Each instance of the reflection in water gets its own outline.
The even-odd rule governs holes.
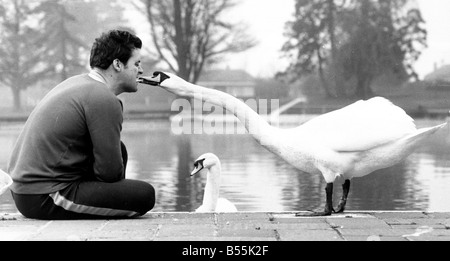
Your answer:
[[[222,165],[221,195],[233,202],[240,211],[291,211],[311,209],[321,209],[325,203],[325,182],[321,175],[312,175],[300,172],[273,154],[265,150],[248,135],[174,135],[171,131],[169,122],[129,121],[124,123],[123,140],[129,151],[129,160],[126,177],[144,180],[154,185],[157,192],[157,202],[154,211],[193,211],[201,204],[206,176],[201,175],[190,177],[194,159],[208,151],[219,155]],[[450,211],[450,199],[448,189],[450,185],[450,130],[447,129],[432,137],[427,143],[402,163],[390,168],[378,171],[365,177],[353,180],[347,206],[347,210],[410,210],[433,211]],[[0,160],[1,168],[5,169],[7,159],[20,129],[4,131],[0,126]],[[13,211],[10,195],[2,195],[0,199],[0,212]],[[416,123],[420,127],[432,126],[441,121],[420,120]],[[341,194],[341,181],[337,180],[335,187],[335,206]]]

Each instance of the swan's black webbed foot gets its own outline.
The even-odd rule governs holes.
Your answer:
[[[333,185],[333,183],[328,183],[325,190],[326,190],[326,201],[325,210],[322,212],[317,212],[311,211],[311,213],[297,213],[296,216],[299,217],[313,217],[328,216],[332,215],[333,212],[335,212],[332,205]]]
[[[344,212],[347,201],[348,196],[350,188],[350,180],[346,180],[344,184],[342,185],[343,189],[343,194],[342,198],[341,198],[336,211],[334,212],[337,213],[342,213]]]
[[[310,211],[310,213],[306,212],[307,213],[301,212],[303,213],[296,213],[296,216],[299,217],[316,217],[327,216],[331,216],[334,211],[335,210],[328,210],[326,209],[322,212]]]
[[[345,210],[346,200],[341,199],[336,210],[335,209],[334,213],[343,213]]]

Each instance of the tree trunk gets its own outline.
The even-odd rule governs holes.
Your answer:
[[[186,41],[187,37],[186,38],[183,22],[184,21],[183,16],[181,4],[180,0],[174,0],[174,19],[175,35],[175,39],[177,54],[178,75],[184,79],[191,81],[188,69],[188,50]]]
[[[14,111],[18,112],[22,111],[21,94],[21,90],[18,88],[12,87],[11,90],[12,90],[13,98],[13,105]]]
[[[61,72],[61,81],[67,80],[68,76],[67,72],[68,68],[67,51],[67,39],[68,38],[64,37],[61,43],[61,61],[62,65]],[[64,32],[65,28],[65,18],[63,17],[61,17],[61,31]]]
[[[360,56],[355,58],[358,60],[357,65],[357,83],[355,97],[362,99],[367,99],[373,96],[373,92],[371,88],[372,78],[374,67],[370,65],[372,57],[371,52],[372,44],[370,38],[364,36],[370,31],[370,26],[368,18],[370,14],[370,0],[361,0],[360,13],[361,14],[360,21],[361,21],[358,34],[361,39],[358,44],[357,51],[358,56]]]
[[[366,74],[360,73],[358,79],[356,88],[355,97],[359,99],[369,99],[373,97],[374,97],[374,93],[371,87],[372,80]]]
[[[318,71],[322,86],[324,89],[328,99],[335,96],[330,88],[330,87],[326,78],[325,75],[323,67],[324,60],[321,55],[320,53],[320,49],[317,50],[317,55],[319,62],[319,66]]]
[[[334,0],[327,0],[328,6],[328,33],[330,38],[331,50],[331,62],[330,71],[331,77],[333,84],[333,88],[337,96],[345,96],[345,92],[343,88],[342,78],[339,72],[339,68],[337,59],[338,49],[336,41],[335,28],[336,30],[336,22],[335,18],[336,10],[336,6]]]

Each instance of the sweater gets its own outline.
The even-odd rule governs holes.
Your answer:
[[[121,134],[123,119],[123,110],[121,101],[108,89],[106,85],[95,80],[86,74],[72,77],[63,82],[50,91],[31,113],[20,134],[13,149],[8,165],[8,171],[14,181],[10,189],[17,194],[49,194],[62,190],[72,183],[85,179],[93,179],[106,182],[116,182],[124,177],[124,168],[121,149]]]

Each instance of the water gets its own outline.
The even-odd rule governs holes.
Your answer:
[[[124,122],[123,141],[127,146],[129,154],[129,163],[127,169],[127,177],[147,181],[155,186],[157,193],[157,202],[153,211],[193,211],[201,204],[206,176],[189,176],[194,160],[203,153],[212,152],[220,157],[222,165],[221,195],[234,203],[240,211],[296,211],[310,209],[322,209],[325,203],[325,183],[322,176],[299,172],[279,158],[265,150],[248,135],[176,135],[172,133],[170,123],[166,121],[145,121],[128,121]],[[433,137],[424,145],[402,163],[398,165],[352,181],[347,210],[407,210],[430,211],[450,211],[450,130],[446,128]],[[0,128],[0,168],[5,169],[10,152],[22,126],[2,124]],[[0,197],[0,212],[17,212],[8,193]],[[442,123],[442,120],[419,120],[415,123],[420,127],[433,126]],[[341,193],[340,180],[335,184],[335,206]]]

